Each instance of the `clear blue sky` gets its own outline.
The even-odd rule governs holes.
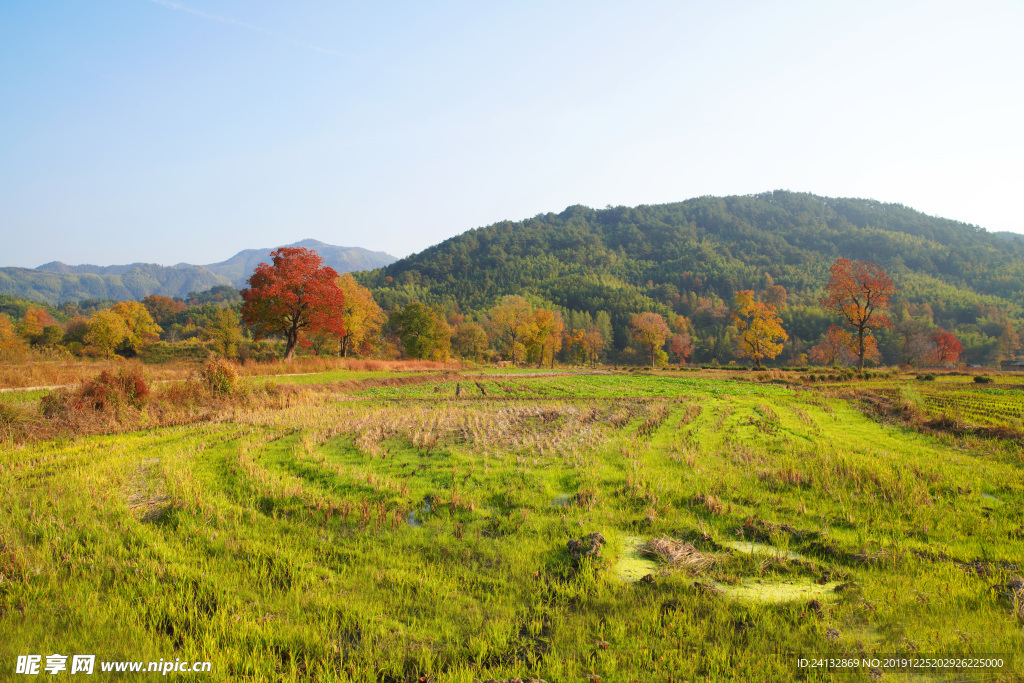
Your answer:
[[[596,207],[677,201],[704,194],[744,194],[781,189],[886,200],[997,230],[1024,231],[1020,200],[1024,178],[1024,2],[681,2],[268,2],[264,0],[9,0],[0,6],[0,265],[35,266],[52,259],[73,263],[205,263],[223,260],[242,248],[274,246],[306,238],[406,255],[470,228],[583,204]]]

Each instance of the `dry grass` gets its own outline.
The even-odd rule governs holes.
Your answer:
[[[42,398],[38,407],[28,404],[3,405],[0,415],[0,442],[22,443],[65,437],[120,433],[134,430],[173,426],[229,418],[240,411],[278,409],[302,403],[322,402],[326,397],[310,390],[289,385],[277,386],[269,383],[264,386],[240,387],[224,381],[219,373],[195,373],[196,367],[185,381],[153,385],[145,381],[140,363],[120,363],[113,366],[117,370],[103,370],[96,376],[57,390]]]
[[[104,371],[114,372],[134,362],[118,358],[114,360],[87,360],[33,361],[22,363],[0,363],[0,388],[15,388],[65,386],[87,381]],[[186,378],[195,368],[195,363],[176,362],[167,364],[146,366],[145,373],[149,381],[161,381]]]
[[[111,360],[65,359],[61,360],[41,360],[17,363],[0,363],[0,389],[11,388],[66,386],[90,380],[104,370],[113,371],[138,362],[116,358]],[[462,368],[462,363],[421,360],[380,360],[376,359],[301,357],[288,362],[276,361],[266,363],[250,362],[236,366],[241,376],[274,376],[344,370],[359,372],[379,371],[388,372],[437,370],[456,370]],[[187,360],[167,363],[144,365],[144,372],[149,383],[189,379],[201,364]]]
[[[717,557],[710,553],[701,552],[689,543],[668,537],[663,536],[649,540],[639,548],[641,553],[655,558],[664,563],[685,571],[691,575],[696,575],[708,569],[717,562]]]
[[[724,507],[719,499],[715,496],[711,494],[697,494],[693,499],[695,504],[702,506],[709,512],[716,515],[722,514],[724,510]]]
[[[240,374],[247,376],[264,376],[313,373],[342,370],[368,372],[388,372],[442,370],[460,370],[464,364],[460,362],[442,362],[427,360],[391,360],[348,358],[300,357],[289,362],[277,361],[266,363],[247,363],[239,367]]]

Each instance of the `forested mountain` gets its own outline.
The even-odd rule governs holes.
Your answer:
[[[55,261],[35,269],[19,268],[0,268],[0,293],[53,304],[87,299],[128,300],[140,299],[150,294],[184,297],[189,291],[202,291],[221,284],[231,284],[226,278],[216,275],[203,267],[184,264],[169,267],[155,264],[138,264],[104,267],[87,265],[71,267]]]
[[[54,304],[85,299],[138,300],[152,294],[183,298],[190,292],[200,292],[219,285],[231,285],[240,289],[259,262],[270,260],[271,249],[248,249],[240,252],[226,261],[207,265],[178,264],[173,266],[139,263],[109,266],[79,265],[71,266],[58,262],[51,262],[34,269],[22,268],[0,268],[0,293]],[[301,246],[315,249],[325,260],[326,264],[341,273],[379,267],[395,261],[394,257],[382,252],[374,252],[359,248],[337,247],[314,240],[304,240],[288,246]]]
[[[751,196],[703,197],[673,204],[595,209],[579,206],[517,222],[507,221],[469,231],[388,266],[359,276],[386,309],[414,300],[441,304],[449,311],[483,311],[504,294],[522,294],[537,304],[595,316],[601,310],[610,314],[615,330],[615,347],[624,347],[629,315],[642,311],[688,316],[708,335],[724,339],[725,312],[736,291],[782,285],[788,294],[782,317],[795,344],[818,340],[833,319],[817,304],[828,278],[828,269],[837,257],[874,262],[887,270],[901,291],[894,317],[928,318],[928,323],[972,335],[977,354],[991,354],[992,340],[1011,319],[1019,329],[1024,301],[1024,240],[1007,233],[993,234],[973,225],[926,215],[903,206],[859,199],[835,199],[808,194],[778,191]],[[697,356],[722,358],[710,336]]]

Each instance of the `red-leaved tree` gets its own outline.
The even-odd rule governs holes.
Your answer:
[[[870,357],[878,347],[871,331],[892,326],[891,320],[882,313],[896,291],[895,285],[882,268],[874,264],[862,261],[853,262],[844,258],[839,258],[830,268],[831,277],[826,288],[827,295],[820,301],[823,307],[841,316],[844,322],[854,333],[851,342],[851,352],[858,357],[858,367],[863,370],[865,357]]]
[[[964,348],[957,338],[951,333],[939,328],[931,337],[935,344],[935,358],[937,362],[957,362]]]
[[[341,336],[344,332],[342,314],[344,306],[344,297],[336,282],[338,275],[332,268],[323,266],[323,260],[315,251],[304,248],[283,247],[271,253],[273,264],[260,263],[248,280],[249,288],[240,291],[243,299],[242,318],[257,340],[269,335],[283,335],[286,340],[285,360],[290,360],[303,334],[321,331]]]

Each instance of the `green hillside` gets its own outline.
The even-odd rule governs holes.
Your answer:
[[[908,315],[927,315],[931,323],[972,338],[964,345],[982,355],[992,355],[992,341],[1009,319],[1019,329],[1024,299],[1024,238],[1007,233],[994,234],[972,225],[926,215],[903,206],[859,199],[837,199],[778,191],[751,196],[703,197],[673,204],[595,209],[579,206],[517,222],[507,221],[469,231],[391,265],[360,276],[386,308],[416,299],[443,303],[447,309],[465,312],[485,309],[504,294],[515,294],[568,311],[609,312],[616,330],[616,347],[624,346],[628,315],[646,310],[690,316],[706,337],[720,334],[721,315],[715,320],[715,307],[731,301],[734,291],[782,284],[789,294],[783,317],[791,334],[807,342],[817,341],[831,320],[817,304],[828,278],[828,269],[838,256],[877,263],[890,273],[905,298],[899,303]],[[714,353],[713,344],[705,339],[702,354]]]

